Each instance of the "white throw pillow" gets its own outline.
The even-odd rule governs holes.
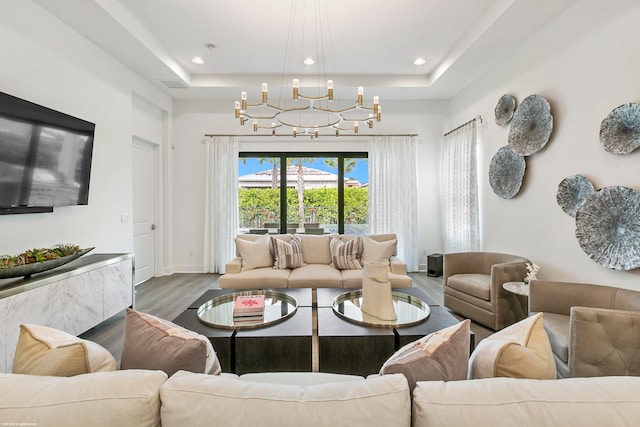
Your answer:
[[[366,236],[362,236],[363,246],[363,252],[361,258],[362,263],[372,263],[389,265],[389,261],[394,252],[397,241],[397,239],[394,239],[382,242],[378,242]]]
[[[116,361],[109,351],[96,343],[79,338],[63,331],[40,325],[20,324],[20,333],[13,364],[13,373],[20,374],[55,376],[71,376],[95,372],[110,371],[115,371],[117,367]]]
[[[264,235],[254,241],[250,241],[239,238],[236,237],[235,242],[241,257],[242,257],[242,266],[241,271],[245,271],[263,267],[273,267],[273,259],[270,250],[270,236]]]
[[[500,377],[524,378],[535,379],[556,379],[556,367],[549,340],[544,328],[543,313],[539,313],[512,325],[482,340],[472,353],[469,363],[469,379]]]

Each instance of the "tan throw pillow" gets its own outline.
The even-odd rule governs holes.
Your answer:
[[[470,340],[470,321],[466,319],[460,323],[433,333],[406,345],[399,350],[387,360],[380,370],[381,375],[397,373],[403,374],[407,379],[411,391],[418,381],[442,381],[463,380],[467,379],[467,370],[469,358]]]
[[[221,368],[216,354],[209,340],[202,335],[186,329],[166,320],[128,308],[125,319],[123,345],[121,359],[121,369],[140,369],[161,370],[170,376],[179,370],[210,374],[221,374]]]
[[[394,239],[382,242],[378,242],[366,236],[362,236],[363,246],[363,252],[361,258],[362,263],[368,262],[377,264],[381,263],[389,265],[389,261],[394,252],[397,241],[397,239]]]
[[[346,242],[341,241],[339,237],[330,239],[330,246],[331,258],[333,267],[342,270],[358,270],[362,269],[362,266],[358,260],[358,249],[360,245],[360,237],[355,238]]]
[[[298,268],[304,266],[301,242],[298,236],[294,236],[290,242],[286,242],[277,238],[271,237],[271,249],[274,255],[273,269],[277,269]]]
[[[544,328],[543,313],[538,313],[497,332],[481,341],[472,354],[469,364],[469,378],[479,378],[502,377],[539,379],[556,379],[556,368],[549,340]]]
[[[270,250],[270,236],[264,235],[254,241],[245,240],[239,238],[235,238],[236,246],[242,258],[242,264],[241,271],[245,271],[263,267],[269,267],[273,266],[273,259]]]
[[[20,332],[13,364],[13,373],[22,374],[56,376],[73,376],[87,373],[117,370],[117,364],[113,356],[104,348],[96,343],[76,337],[65,332],[45,326],[26,324],[21,324]]]

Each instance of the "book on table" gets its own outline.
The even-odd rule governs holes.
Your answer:
[[[241,295],[236,297],[234,304],[233,315],[235,321],[242,320],[259,320],[264,317],[265,297],[264,295]]]

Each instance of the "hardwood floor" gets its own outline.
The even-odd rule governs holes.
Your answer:
[[[140,311],[154,315],[167,320],[173,320],[180,314],[194,301],[207,290],[218,288],[218,274],[175,274],[152,279],[136,287],[136,301],[135,308]],[[120,313],[81,335],[81,337],[98,343],[110,351],[119,363],[122,346],[122,340],[125,311]],[[442,277],[430,277],[425,273],[408,273],[412,278],[414,285],[424,291],[428,296],[439,304],[443,304],[442,283]],[[472,321],[471,328],[476,335],[475,340],[476,344],[494,332]],[[462,320],[461,316],[452,313],[457,319]]]

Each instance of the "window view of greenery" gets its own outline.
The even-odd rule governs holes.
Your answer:
[[[287,233],[322,234],[340,232],[351,234],[366,234],[368,225],[368,165],[366,157],[352,158],[304,155],[307,157],[255,157],[245,154],[239,160],[239,216],[240,232],[265,234],[282,232],[280,225],[284,224]],[[282,198],[280,164],[283,160],[286,165],[286,198]],[[344,179],[339,183],[339,169],[342,164]],[[281,222],[281,214],[284,210],[285,219]],[[343,196],[341,205],[340,191]]]

